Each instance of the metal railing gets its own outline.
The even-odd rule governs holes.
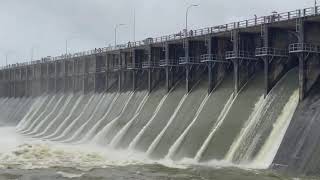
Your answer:
[[[96,72],[100,73],[105,72],[106,72],[106,67],[102,66],[103,67],[96,67]]]
[[[122,65],[116,64],[118,65],[114,65],[112,68],[111,66],[112,70],[117,71],[122,70],[127,68],[128,67],[124,64],[120,64]]]
[[[179,59],[179,63],[180,65],[187,64],[201,64],[200,57],[191,57],[185,58],[187,57],[180,57]]]
[[[257,57],[267,56],[280,57],[287,57],[289,56],[288,51],[287,49],[283,49],[267,47],[264,47],[260,48],[256,48],[255,55]]]
[[[320,45],[313,44],[301,43],[293,43],[295,44],[290,44],[289,47],[289,53],[305,52],[316,53],[320,53]]]
[[[157,62],[142,62],[142,68],[146,69],[149,68],[154,68],[159,67],[159,63]]]
[[[170,59],[168,60],[160,60],[159,66],[160,65],[161,67],[170,66],[179,66],[179,64],[177,60]]]
[[[140,69],[141,67],[141,63],[128,63],[126,67],[127,69],[131,70],[136,69]]]
[[[274,23],[291,20],[295,20],[295,19],[313,16],[316,16],[320,14],[319,9],[320,6],[314,6],[316,7],[311,7],[287,12],[274,14],[236,22],[220,25],[193,30],[186,32],[181,31],[177,33],[158,37],[152,38],[147,38],[147,40],[137,41],[133,42],[129,42],[125,44],[121,44],[116,46],[112,46],[100,48],[96,48],[92,50],[85,51],[72,54],[67,54],[55,57],[47,57],[47,60],[42,62],[53,61],[83,56],[93,55],[105,53],[117,50],[130,48],[147,45],[159,43],[163,43],[168,41],[181,40],[187,37],[194,37],[224,32],[231,31],[235,29],[247,28],[261,25],[265,24]],[[18,63],[14,65],[11,65],[0,67],[0,69],[16,67],[28,65],[36,63],[42,63],[39,61],[31,61],[33,62],[22,63]]]
[[[226,54],[226,58],[227,60],[234,59],[248,59],[248,60],[252,59],[256,59],[255,56],[255,54],[251,52],[247,51],[241,51],[237,52],[233,51],[227,51]]]
[[[219,56],[215,54],[204,54],[200,56],[201,62],[228,62],[226,61],[224,56]]]

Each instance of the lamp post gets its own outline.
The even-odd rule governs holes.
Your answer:
[[[5,56],[6,66],[8,65],[8,61],[7,63],[8,59],[8,53],[6,53]]]
[[[115,43],[114,41],[115,44],[115,48],[117,45],[117,30],[120,26],[124,26],[126,24],[117,24],[115,27],[115,32],[114,37]]]
[[[67,37],[65,41],[65,52],[67,57],[68,51],[68,49],[69,41],[75,38],[77,38],[81,35],[79,34],[72,34],[72,35]]]
[[[197,4],[193,4],[189,6],[188,5],[186,12],[185,20],[186,20],[185,25],[186,27],[185,26],[186,35],[188,35],[188,16],[189,12],[192,7],[196,7],[200,5]]]
[[[30,57],[31,61],[33,61],[34,53],[34,47],[31,47],[31,49],[30,54],[31,52]]]
[[[66,39],[65,43],[65,47],[66,57],[68,53],[68,39]]]

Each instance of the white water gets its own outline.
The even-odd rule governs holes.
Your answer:
[[[95,136],[94,137],[92,141],[98,144],[103,144],[104,140],[104,139],[106,135],[113,126],[113,124],[115,124],[120,118],[123,114],[133,96],[133,93],[131,93],[129,97],[125,103],[124,107],[123,107],[121,112],[119,116],[114,119],[109,123]]]
[[[250,129],[254,127],[254,126],[259,120],[263,109],[266,109],[265,106],[268,101],[267,100],[268,98],[265,99],[263,94],[259,99],[255,105],[254,109],[249,117],[247,121],[244,125],[240,133],[233,143],[232,144],[229,150],[224,159],[227,161],[232,162],[234,155],[243,140]]]
[[[35,101],[28,112],[22,119],[18,125],[17,124],[16,130],[20,132],[21,131],[26,128],[29,124],[29,123],[39,109],[42,105],[47,97],[47,96],[44,97],[40,96],[40,97],[35,99]]]
[[[29,168],[55,166],[70,166],[103,167],[109,165],[153,162],[146,157],[151,154],[159,144],[161,139],[176,117],[188,96],[184,95],[175,109],[169,120],[165,118],[166,124],[148,148],[146,153],[142,154],[132,151],[143,135],[146,130],[154,120],[164,103],[169,94],[167,94],[162,98],[152,116],[140,130],[136,137],[131,141],[127,150],[114,150],[138,116],[146,102],[149,96],[145,95],[139,105],[133,116],[115,135],[108,146],[100,146],[109,130],[114,127],[113,125],[120,122],[121,118],[126,111],[134,95],[128,93],[130,95],[125,101],[123,106],[117,112],[118,117],[114,118],[94,136],[93,134],[101,123],[109,114],[119,95],[112,99],[112,101],[104,114],[101,114],[102,118],[95,122],[85,135],[83,139],[90,140],[91,144],[86,144],[82,140],[82,144],[74,145],[69,145],[25,138],[13,134],[14,139],[7,138],[13,145],[4,146],[9,149],[2,154],[0,149],[0,167],[6,163],[11,165],[21,161],[23,166]],[[40,131],[39,127],[49,123],[45,130],[39,135],[46,135],[47,130],[55,123],[59,125],[48,137],[59,136],[53,139],[60,139],[66,142],[76,137],[93,118],[99,107],[104,100],[105,95],[100,99],[93,109],[92,113],[83,124],[79,124],[79,120],[84,117],[85,111],[90,103],[93,102],[93,97],[98,98],[93,94],[85,105],[81,103],[83,111],[78,115],[75,109],[79,107],[79,103],[83,102],[83,95],[79,96],[71,105],[70,103],[73,96],[69,95],[67,100],[55,118],[51,122],[48,118],[56,109],[62,98],[52,104],[54,96],[40,113],[39,110],[46,98],[35,101],[30,110],[19,124],[16,129],[25,129],[36,124],[31,133]],[[188,162],[192,164],[227,164],[232,167],[231,162],[244,139],[248,134],[255,127],[259,120],[262,112],[268,104],[269,99],[260,98],[247,121],[244,124],[238,136],[234,139],[232,144],[223,161],[218,162],[213,160],[203,163],[199,163],[203,154],[207,149],[209,144],[216,132],[222,125],[234,102],[237,98],[236,94],[232,94],[224,106],[216,122],[213,126],[208,136],[193,159],[184,159],[180,162]],[[298,91],[295,91],[277,119],[269,136],[251,165],[255,168],[267,168],[272,161],[281,143],[283,137],[288,127],[298,103]],[[190,130],[197,122],[199,116],[210,96],[208,94],[202,101],[193,119],[174,142],[165,158],[156,162],[167,164],[173,163],[169,161],[181,144]],[[61,139],[66,137],[71,128],[78,128],[69,139]],[[0,135],[4,132],[3,136],[12,133],[10,129],[5,130],[0,127]],[[6,139],[0,139],[0,145],[5,144]],[[65,107],[72,105],[72,109],[70,111],[65,109]],[[68,116],[62,120],[61,115]],[[92,142],[90,137],[94,137]],[[70,124],[66,125],[68,120]],[[51,111],[49,107],[53,107]],[[76,125],[80,127],[74,127]]]
[[[72,121],[62,132],[59,136],[56,137],[51,139],[52,140],[58,140],[62,138],[63,137],[65,137],[70,130],[77,122],[83,115],[86,111],[85,111],[94,99],[95,96],[93,94],[88,101],[86,103],[83,109],[79,115],[74,119]],[[69,114],[71,115],[70,116],[74,113],[73,112]],[[74,107],[75,108],[77,108],[78,105]]]
[[[39,110],[40,111],[42,106],[44,106],[44,105],[46,101],[46,100],[50,98],[49,96],[46,96],[37,107],[36,111],[33,111],[35,112],[31,115],[32,116],[26,119],[26,123],[23,127],[22,129],[21,127],[20,133],[24,133],[28,131],[27,130],[31,127],[31,125],[34,121],[37,118],[35,117],[39,112],[40,114]]]
[[[35,132],[33,132],[34,129],[42,119],[40,119],[44,114],[45,116],[45,113],[49,110],[49,106],[53,103],[56,96],[57,95],[55,95],[51,97],[49,102],[48,103],[45,107],[45,108],[36,118],[29,127],[24,133],[24,134],[29,135],[30,135]]]
[[[161,100],[158,105],[154,113],[153,114],[153,115],[148,122],[144,126],[137,135],[132,141],[129,145],[129,149],[132,150],[134,149],[144,133],[147,127],[149,127],[152,122],[155,118],[158,113],[163,105],[169,94],[168,92]]]
[[[135,114],[127,124],[122,128],[121,129],[112,140],[110,144],[112,146],[110,147],[115,147],[120,141],[122,138],[126,133],[133,122],[138,116],[141,111],[142,107],[144,106],[147,101],[149,97],[149,96],[147,93],[139,105],[138,109],[136,110]]]
[[[149,155],[153,152],[155,148],[158,144],[160,140],[164,134],[175,118],[177,114],[182,106],[188,95],[189,94],[185,94],[181,100],[180,101],[177,107],[172,115],[166,125],[162,130],[160,133],[155,139],[150,146],[147,151],[148,156]]]
[[[295,111],[298,105],[299,101],[299,92],[297,89],[291,96],[289,100],[284,107],[280,115],[275,122],[274,126],[273,124],[273,129],[271,133],[258,154],[255,158],[250,165],[251,167],[265,169],[269,167],[273,160],[281,144],[283,138],[288,128]]]
[[[87,125],[89,122],[90,124],[90,120],[91,122],[93,118],[95,113],[97,113],[98,110],[101,105],[107,96],[107,94],[103,94],[103,95],[100,99],[95,108],[93,112],[88,119],[74,134],[69,138],[64,141],[65,142],[69,142],[71,141],[78,136]]]
[[[178,149],[185,138],[186,134],[188,133],[192,126],[194,126],[194,125],[198,119],[198,118],[204,107],[210,96],[211,95],[206,95],[206,96],[203,100],[196,113],[194,118],[187,128],[184,131],[175,142],[169,149],[168,153],[165,158],[166,159],[171,159],[174,154],[176,153],[177,149]]]
[[[106,118],[109,114],[111,111],[113,106],[119,97],[120,95],[120,93],[117,93],[115,98],[113,100],[108,108],[108,109],[105,114],[93,127],[84,137],[80,142],[81,143],[85,143],[87,141],[91,140],[91,138],[95,136],[94,132],[95,132],[102,121],[106,119]]]
[[[233,92],[229,98],[219,116],[217,121],[213,127],[209,135],[206,139],[201,147],[196,154],[195,158],[194,158],[197,162],[200,161],[201,158],[204,152],[207,148],[212,138],[217,130],[222,124],[227,115],[231,108],[237,96],[237,95],[235,96]]]
[[[63,113],[66,107],[67,107],[74,95],[69,95],[65,103],[60,110],[60,111],[57,115],[46,128],[43,132],[37,134],[36,136],[41,136],[46,135],[46,134],[48,131],[52,126],[60,117]],[[48,135],[43,138],[46,138],[50,135]]]
[[[57,101],[52,111],[49,113],[48,114],[37,126],[32,133],[40,132],[41,129],[39,128],[41,128],[43,124],[47,123],[50,124],[46,121],[50,121],[51,120],[47,118],[50,117],[55,111],[58,107],[60,103],[64,97],[65,96],[61,96],[58,101],[58,103]]]

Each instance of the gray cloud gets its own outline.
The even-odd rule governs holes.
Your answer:
[[[20,62],[30,60],[31,54],[31,48],[34,47],[34,59],[50,55],[51,56],[59,55],[65,52],[65,40],[69,38],[69,52],[75,52],[85,50],[97,47],[101,47],[113,44],[114,38],[114,26],[118,23],[124,23],[128,25],[119,29],[119,42],[133,41],[133,8],[136,12],[136,38],[137,40],[149,37],[159,36],[180,31],[184,26],[185,8],[192,3],[199,3],[200,7],[194,8],[190,13],[189,28],[198,28],[216,25],[253,17],[254,14],[261,15],[265,15],[274,10],[281,12],[311,6],[313,5],[313,0],[304,1],[298,0],[270,0],[266,1],[248,0],[115,0],[25,0],[1,0],[0,13],[0,20],[1,24],[0,37],[0,64],[4,64],[4,54],[9,51],[9,63]]]

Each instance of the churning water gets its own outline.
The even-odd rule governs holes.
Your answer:
[[[263,74],[258,73],[250,79],[238,94],[234,94],[232,77],[226,77],[214,90],[211,94],[207,94],[207,84],[205,80],[197,82],[190,93],[185,93],[184,82],[178,82],[168,94],[163,88],[158,88],[150,93],[144,91],[109,93],[67,94],[48,94],[35,98],[6,98],[0,99],[1,108],[0,131],[0,153],[0,165],[2,176],[22,176],[31,178],[37,175],[44,179],[61,178],[90,178],[110,177],[124,179],[131,177],[135,179],[152,179],[169,177],[176,179],[266,179],[287,178],[268,171],[255,169],[265,169],[270,166],[276,154],[298,104],[298,98],[297,70],[293,69],[282,78],[265,99],[263,92]],[[43,169],[39,174],[38,168]]]

